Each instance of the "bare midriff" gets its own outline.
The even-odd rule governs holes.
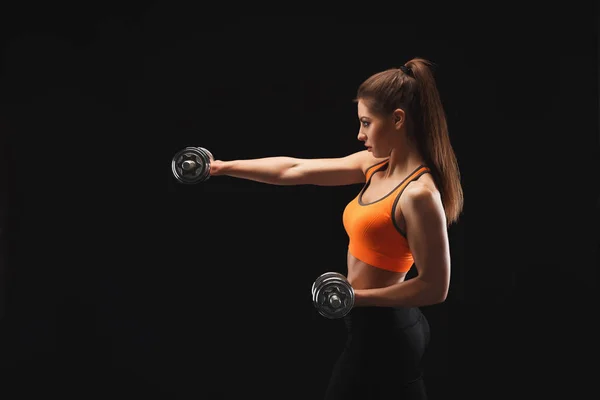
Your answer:
[[[354,257],[348,251],[347,260],[347,264],[348,268],[347,279],[354,289],[366,289],[386,287],[404,281],[407,273],[390,271],[372,266]]]

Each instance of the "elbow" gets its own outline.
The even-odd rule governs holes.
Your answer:
[[[434,303],[432,304],[440,304],[445,302],[447,298],[447,291],[443,291],[443,292],[437,294],[434,298]]]
[[[434,277],[429,276],[427,277],[423,276],[419,279],[421,279],[423,283],[423,290],[427,293],[425,297],[427,298],[429,304],[432,305],[444,303],[448,297],[450,284],[449,277],[436,276]]]
[[[448,295],[449,289],[447,285],[430,285],[428,292],[429,296],[428,297],[428,305],[434,305],[444,303],[446,300]]]
[[[276,184],[283,186],[288,186],[299,185],[303,183],[304,176],[302,170],[299,168],[298,163],[294,163],[281,170],[278,175],[276,179]]]
[[[441,304],[445,302],[446,300],[446,296],[432,296],[422,305],[425,306],[432,306]]]
[[[435,291],[431,291],[428,296],[426,300],[424,305],[429,306],[441,304],[445,302],[447,297],[447,294],[443,292]]]
[[[448,295],[449,289],[449,288],[448,284],[438,285],[433,291],[432,290],[435,303],[436,304],[444,303],[446,300]]]

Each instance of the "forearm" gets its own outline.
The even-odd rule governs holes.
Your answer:
[[[355,289],[355,307],[369,306],[384,307],[419,307],[436,304],[445,301],[447,291],[436,284],[425,281],[417,277],[396,284],[384,288],[362,289]]]
[[[225,161],[219,161],[216,166],[218,169],[218,175],[223,175],[270,184],[281,185],[291,185],[295,183],[291,180],[287,178],[287,172],[298,164],[298,160],[294,158],[285,156],[279,156],[275,157],[271,157],[252,159]]]

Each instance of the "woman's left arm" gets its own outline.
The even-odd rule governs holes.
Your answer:
[[[417,277],[384,288],[364,289],[355,289],[355,307],[368,306],[395,307],[418,307],[436,304],[445,301],[449,289],[451,262],[448,234],[445,214],[439,194],[422,185],[411,185],[405,189],[404,193],[400,200],[400,204],[406,225],[407,238],[418,273]]]

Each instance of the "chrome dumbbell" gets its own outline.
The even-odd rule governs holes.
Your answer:
[[[312,297],[314,306],[322,316],[331,319],[342,318],[350,312],[354,305],[354,290],[344,275],[336,272],[326,272],[317,278],[312,285]]]
[[[210,166],[214,158],[211,152],[204,148],[200,147],[186,147],[176,153],[172,159],[172,171],[174,176],[179,182],[187,184],[193,184],[207,180],[210,176]]]

